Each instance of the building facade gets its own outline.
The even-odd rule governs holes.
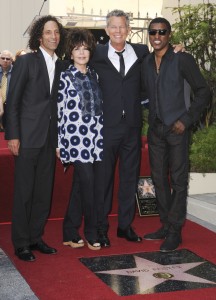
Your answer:
[[[28,29],[33,20],[40,15],[50,14],[61,17],[62,21],[70,14],[83,15],[84,13],[91,22],[87,24],[87,18],[82,22],[81,18],[79,18],[79,24],[75,25],[78,26],[82,25],[86,27],[99,26],[105,26],[105,19],[101,22],[99,22],[99,18],[106,15],[111,10],[116,9],[121,9],[129,13],[134,17],[131,21],[131,26],[141,28],[147,27],[147,24],[145,18],[153,18],[157,15],[161,15],[162,0],[154,0],[156,5],[152,5],[152,0],[139,0],[134,2],[130,0],[111,0],[107,1],[95,0],[29,0],[8,0],[4,1],[0,0],[0,7],[1,14],[0,23],[0,28],[2,28],[0,36],[0,51],[6,49],[10,50],[11,52],[15,54],[17,50],[22,49],[27,47],[28,37]],[[140,38],[138,36],[132,41],[136,42],[140,42]],[[146,37],[142,38],[143,42],[146,42]],[[142,19],[135,20],[138,16]],[[93,20],[92,16],[98,16]]]

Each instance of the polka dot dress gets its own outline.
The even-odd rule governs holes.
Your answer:
[[[66,72],[61,73],[58,97],[58,146],[60,149],[60,158],[63,163],[68,163],[78,161],[83,163],[88,162],[101,161],[103,152],[103,139],[102,135],[103,123],[103,115],[95,116],[91,116],[91,114],[83,115],[81,110],[80,99],[79,95],[76,90],[73,83],[68,75],[68,71],[72,72],[74,76],[79,71],[71,65]],[[83,75],[83,88],[87,87],[84,93],[88,93],[89,85],[86,85],[86,79]]]

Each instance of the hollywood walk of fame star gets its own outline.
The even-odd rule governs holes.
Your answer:
[[[204,263],[205,262],[196,262],[177,264],[162,265],[148,260],[134,255],[134,257],[136,264],[136,268],[120,269],[117,270],[101,271],[95,273],[102,274],[118,275],[127,276],[133,276],[138,277],[139,283],[140,292],[142,293],[147,290],[152,289],[156,286],[168,280],[182,281],[187,282],[193,282],[209,284],[216,285],[216,282],[210,281],[203,278],[186,273],[185,272]]]
[[[152,184],[148,182],[146,181],[148,180],[144,180],[141,185],[141,182],[138,186],[138,190],[142,199],[144,197],[150,195],[154,197],[155,197],[155,192],[153,184]]]

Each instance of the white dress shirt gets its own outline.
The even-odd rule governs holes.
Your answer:
[[[125,75],[126,75],[128,71],[137,59],[137,56],[133,48],[130,44],[126,43],[124,48],[122,50],[126,49],[125,50],[123,53],[123,55],[125,66]],[[118,51],[114,49],[109,40],[109,44],[108,57],[116,69],[119,71],[120,68],[119,55],[115,52]]]
[[[40,49],[42,52],[43,56],[44,56],[47,67],[49,77],[50,85],[50,92],[51,94],[52,86],[53,82],[55,73],[55,65],[56,61],[58,58],[56,54],[55,55],[55,52],[53,56],[50,56],[41,46]]]

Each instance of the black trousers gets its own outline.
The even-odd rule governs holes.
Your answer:
[[[98,230],[106,232],[109,226],[108,219],[108,215],[111,211],[113,196],[113,190],[115,169],[117,161],[119,162],[119,180],[118,203],[118,227],[124,230],[130,226],[133,220],[135,211],[135,196],[139,174],[141,150],[141,127],[131,127],[127,124],[126,119],[122,119],[121,123],[114,127],[104,127],[104,195],[105,193],[103,214],[101,214],[101,218],[98,223]]]
[[[15,157],[15,174],[14,197],[12,216],[12,241],[15,248],[28,246],[41,240],[44,231],[44,227],[50,210],[55,164],[55,148],[51,145],[49,137],[48,137],[44,146],[40,148],[20,148],[19,156]]]
[[[64,219],[63,226],[63,241],[69,241],[76,237],[79,233],[78,232],[82,222],[82,217],[84,214],[84,233],[86,240],[97,240],[97,224],[100,210],[103,205],[104,194],[103,181],[103,166],[102,162],[86,163],[77,162],[73,163],[74,169],[74,173],[72,186],[69,203]]]
[[[187,129],[183,134],[179,135],[172,132],[172,126],[166,126],[160,122],[156,121],[153,127],[149,127],[148,136],[148,140],[149,154],[152,177],[155,187],[158,207],[161,223],[169,223],[181,227],[185,221],[186,215],[186,206],[188,182],[189,154],[188,155],[189,139],[189,133]]]

